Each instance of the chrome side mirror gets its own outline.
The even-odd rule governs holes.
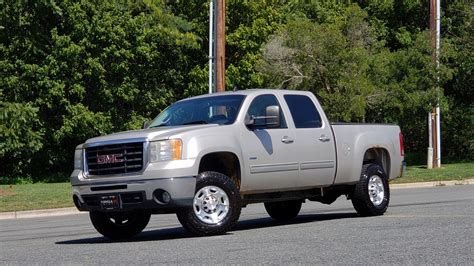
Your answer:
[[[255,125],[255,118],[253,116],[249,116],[247,113],[244,120],[245,125],[249,127],[251,127]]]
[[[265,119],[266,119],[265,123],[268,128],[276,128],[280,127],[280,110],[279,106],[275,105],[271,106],[266,107],[266,115]]]

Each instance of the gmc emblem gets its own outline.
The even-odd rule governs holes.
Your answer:
[[[97,155],[97,164],[107,164],[120,163],[124,161],[122,152],[119,154],[101,155]]]

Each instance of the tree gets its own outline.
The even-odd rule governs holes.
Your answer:
[[[187,22],[169,13],[159,1],[125,1],[121,2],[97,1],[7,1],[1,11],[0,31],[2,43],[0,50],[3,55],[0,61],[0,87],[3,102],[25,104],[35,109],[41,125],[39,131],[43,133],[42,146],[32,157],[37,165],[24,170],[35,175],[70,171],[74,147],[91,137],[116,131],[139,128],[143,121],[157,114],[169,104],[182,97],[188,81],[187,75],[194,66],[190,58],[198,48],[198,38],[189,31],[190,27]]]
[[[418,152],[425,149],[427,141],[426,126],[426,114],[436,100],[434,69],[432,64],[428,33],[423,31],[410,36],[410,41],[404,42],[405,46],[394,51],[385,46],[385,41],[381,40],[377,26],[372,24],[366,12],[356,5],[348,5],[343,8],[339,7],[330,15],[319,15],[313,10],[324,10],[318,3],[313,9],[307,3],[300,14],[291,20],[265,44],[260,69],[265,76],[267,84],[272,87],[312,91],[317,95],[331,121],[394,123],[400,124],[405,135],[408,152]],[[442,68],[443,82],[449,79],[449,69]],[[441,94],[444,110],[446,110],[446,102]]]
[[[37,116],[38,109],[33,107],[28,103],[24,104],[20,103],[10,103],[0,102],[0,157],[1,161],[0,176],[11,175],[19,176],[28,172],[24,167],[29,165],[31,161],[31,156],[42,148],[43,134],[39,128],[41,124]]]
[[[274,0],[256,1],[246,1],[226,0],[226,86],[227,90],[256,88],[264,86],[262,75],[256,68],[257,63],[261,56],[261,47],[266,41],[269,35],[276,31],[285,18],[282,12],[286,5],[279,1]],[[201,47],[200,53],[196,54],[195,68],[190,73],[190,82],[187,87],[185,94],[187,96],[192,96],[207,93],[208,69],[208,59],[207,55],[208,47],[209,1],[203,0],[197,1],[167,1],[167,4],[174,14],[181,16],[192,24],[193,31],[203,40]]]
[[[264,74],[270,86],[289,89],[310,90],[318,95],[330,118],[337,121],[365,121],[365,109],[372,104],[372,99],[376,93],[374,83],[369,77],[376,59],[373,55],[376,51],[377,45],[366,19],[367,14],[356,6],[350,6],[345,11],[340,19],[333,23],[316,23],[305,17],[296,17],[290,21],[265,45],[260,69]]]
[[[474,15],[472,2],[466,1],[450,1],[448,2],[442,2],[443,17],[442,24],[442,65],[446,68],[451,70],[452,77],[443,84],[444,92],[448,98],[449,110],[444,113],[442,121],[442,142],[444,146],[443,152],[449,160],[459,160],[474,161],[474,105],[472,100],[474,97],[474,91],[473,87],[474,81]]]

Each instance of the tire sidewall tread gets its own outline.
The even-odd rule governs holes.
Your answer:
[[[189,207],[183,208],[177,211],[177,217],[179,221],[185,229],[194,235],[201,236],[206,236],[224,234],[236,224],[240,216],[241,210],[241,200],[240,191],[232,180],[225,175],[217,172],[207,171],[208,172],[203,172],[198,175],[196,181],[196,192],[202,188],[208,186],[215,186],[220,188],[225,191],[229,199],[229,212],[225,218],[220,222],[216,224],[208,224],[203,222],[195,215],[193,207]]]
[[[389,188],[388,179],[383,169],[380,165],[372,163],[364,164],[362,168],[360,181],[356,185],[352,197],[352,202],[355,209],[361,216],[372,216],[383,215],[386,211],[389,205],[390,197],[390,192]],[[368,185],[369,180],[373,175],[377,175],[381,178],[384,188],[384,198],[381,204],[376,206],[371,201],[369,196]]]

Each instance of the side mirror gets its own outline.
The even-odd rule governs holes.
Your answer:
[[[255,125],[255,120],[253,116],[248,116],[250,115],[246,114],[244,122],[246,126],[251,127]]]
[[[280,110],[279,106],[275,105],[271,106],[266,107],[266,126],[270,128],[276,128],[280,127]]]
[[[256,116],[258,117],[246,115],[244,122],[247,127],[252,128],[256,127],[261,128],[279,128],[281,125],[280,114],[280,110],[279,106],[275,105],[273,106],[267,106],[265,110],[265,116]]]
[[[144,129],[148,128],[149,124],[150,123],[146,120],[147,121],[144,121],[142,125],[142,129]]]

